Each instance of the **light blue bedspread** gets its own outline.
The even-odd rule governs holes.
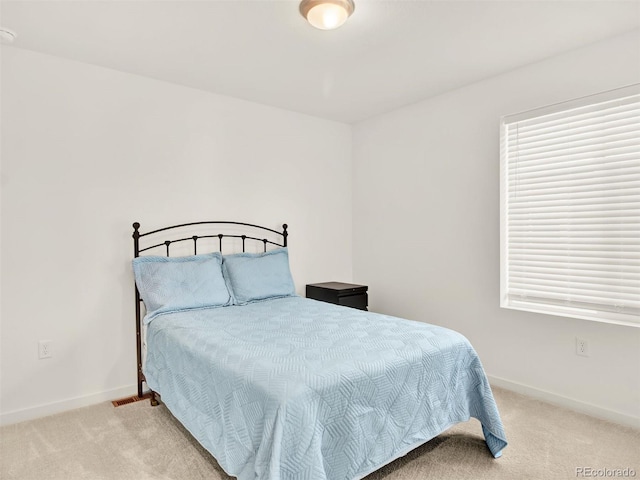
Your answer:
[[[211,452],[225,471],[241,480],[259,479],[280,480],[349,480],[362,477],[443,432],[452,425],[474,417],[480,420],[489,450],[496,457],[506,445],[505,435],[485,373],[473,348],[463,336],[448,329],[291,296],[247,305],[186,311],[158,316],[148,326],[145,374],[149,387],[160,393],[164,403],[202,445]]]

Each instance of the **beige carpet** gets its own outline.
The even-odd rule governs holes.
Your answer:
[[[121,479],[229,480],[217,463],[168,412],[164,406],[152,407],[146,401],[115,408],[107,403],[0,428],[0,476],[1,480],[20,479],[30,480]],[[502,458],[494,461],[486,448],[479,423],[475,420],[456,426],[416,450],[369,476],[366,480],[491,479],[519,480],[524,479],[577,479],[576,468],[633,468],[640,479],[640,431],[596,419],[500,389],[494,390],[510,444],[505,450]]]

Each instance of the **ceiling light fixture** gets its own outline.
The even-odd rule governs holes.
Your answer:
[[[3,44],[9,44],[13,43],[13,42],[17,36],[15,32],[6,28],[0,27],[0,43]]]
[[[326,30],[331,30],[340,27],[354,11],[355,7],[353,0],[302,0],[299,7],[300,12],[307,20],[311,25],[319,29]]]

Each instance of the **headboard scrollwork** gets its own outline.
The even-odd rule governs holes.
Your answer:
[[[144,233],[140,233],[140,224],[137,222],[133,223],[134,257],[138,257],[141,253],[164,246],[166,255],[170,256],[170,245],[187,241],[193,241],[193,255],[197,254],[197,243],[199,239],[212,238],[218,238],[218,250],[222,253],[223,245],[223,238],[237,238],[242,240],[242,251],[244,252],[246,248],[246,241],[251,240],[263,243],[264,251],[266,251],[268,244],[282,247],[286,247],[288,238],[287,224],[282,225],[282,232],[265,227],[247,223],[223,221],[206,221],[204,222],[194,222],[165,227]],[[222,233],[203,235],[196,235],[168,240],[164,240],[159,243],[153,244],[140,249],[140,239],[144,237],[148,237],[173,230],[200,225],[213,225],[227,226],[232,225],[265,231],[282,237],[280,242],[245,234],[236,234]]]

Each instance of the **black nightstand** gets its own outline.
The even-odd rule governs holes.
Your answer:
[[[363,310],[367,310],[368,300],[368,286],[362,285],[352,284],[337,282],[325,282],[327,283],[310,284],[306,285],[306,297],[313,299]]]

